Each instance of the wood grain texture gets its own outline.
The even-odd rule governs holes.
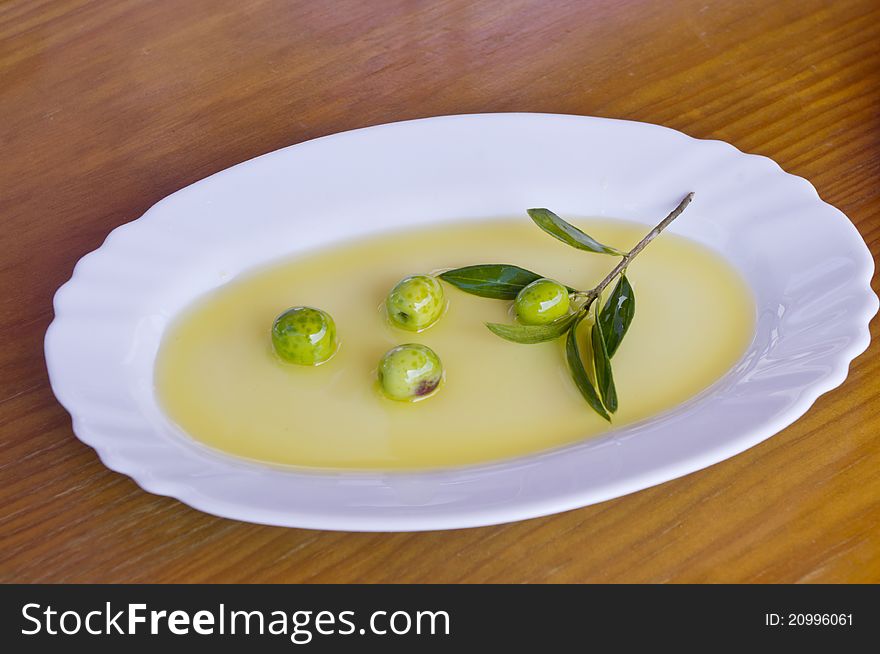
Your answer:
[[[615,581],[880,582],[880,364],[877,321],[873,325],[874,345],[855,362],[845,385],[825,396],[798,423],[746,453],[697,473],[629,496],[565,514],[497,527],[417,534],[347,534],[264,527],[206,516],[173,500],[144,493],[127,478],[103,468],[94,452],[73,437],[69,418],[50,392],[42,352],[42,337],[52,317],[51,295],[69,276],[76,259],[98,246],[111,229],[138,216],[166,194],[233,164],[277,148],[340,130],[417,117],[464,112],[533,111],[597,115],[654,122],[772,157],[788,171],[805,177],[855,222],[876,256],[880,249],[880,6],[876,1],[747,0],[465,1],[304,2],[163,0],[85,1],[5,0],[0,7],[0,581],[553,582]]]

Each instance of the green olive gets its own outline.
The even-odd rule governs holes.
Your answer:
[[[385,302],[388,318],[393,325],[406,330],[418,332],[428,328],[440,318],[445,308],[445,297],[441,283],[435,277],[427,275],[414,275],[402,279],[391,291],[386,298]]]
[[[272,327],[272,343],[277,354],[285,361],[302,365],[318,365],[326,361],[334,355],[337,349],[336,326],[331,316],[324,310],[301,306],[288,309],[277,317]]]
[[[417,401],[433,394],[441,383],[443,372],[441,361],[435,352],[426,346],[418,344],[406,344],[392,348],[381,359],[378,370],[378,377],[381,388],[386,397],[400,401]]]
[[[528,325],[540,325],[550,323],[568,314],[570,304],[569,293],[565,286],[553,280],[544,278],[535,281],[526,286],[518,293],[514,304],[517,316],[521,323]]]

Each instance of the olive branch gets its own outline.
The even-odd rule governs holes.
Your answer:
[[[486,323],[487,328],[502,338],[519,344],[535,344],[554,340],[565,336],[565,359],[572,378],[585,401],[601,416],[608,421],[619,406],[611,363],[635,315],[635,294],[626,274],[627,268],[639,253],[685,210],[695,196],[692,192],[687,194],[675,208],[628,252],[602,244],[546,208],[529,209],[527,213],[537,226],[550,235],[573,248],[593,253],[621,257],[620,262],[594,287],[586,292],[567,287],[574,310],[551,323],[538,325]],[[514,300],[523,288],[544,277],[521,267],[508,264],[479,264],[446,271],[438,275],[441,279],[470,294],[493,299]],[[593,306],[593,324],[590,331],[591,363],[589,371],[580,350],[577,335],[578,326],[590,313]],[[600,303],[601,294],[616,279],[616,283],[604,304]]]

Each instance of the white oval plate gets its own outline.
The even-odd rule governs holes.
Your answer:
[[[52,389],[71,415],[76,436],[96,450],[107,467],[131,476],[146,491],[171,496],[208,513],[257,523],[323,529],[383,531],[471,527],[545,515],[613,498],[693,472],[732,456],[768,438],[801,416],[820,395],[844,382],[850,361],[868,347],[868,323],[879,304],[869,285],[874,263],[857,230],[841,212],[822,201],[807,180],[784,173],[771,159],[742,153],[724,142],[696,140],[668,128],[633,122],[563,115],[487,114],[443,117],[385,125],[343,133],[285,148],[223,171],[163,199],[139,219],[115,229],[99,249],[84,257],[54,298],[55,316],[44,345]],[[186,437],[164,416],[153,393],[153,363],[168,321],[195,298],[262,262],[370,233],[470,217],[520,215],[529,206],[550,206],[563,215],[620,217],[652,225],[692,189],[697,199],[670,229],[716,249],[739,270],[754,292],[758,318],[754,340],[740,363],[708,391],[659,417],[572,446],[495,464],[420,473],[316,472],[259,465],[213,452]]]

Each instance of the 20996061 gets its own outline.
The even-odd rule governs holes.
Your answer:
[[[853,615],[850,613],[765,613],[765,626],[853,626]]]

